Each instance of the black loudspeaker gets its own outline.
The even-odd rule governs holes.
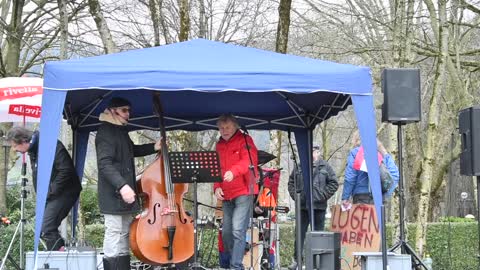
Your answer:
[[[382,73],[382,89],[384,96],[384,102],[382,108],[382,121],[397,124],[403,124],[413,122],[417,122],[421,120],[421,108],[420,85],[420,73],[419,69],[384,69]]]
[[[461,135],[461,144],[460,167],[460,171],[462,175],[476,176],[480,176],[480,105],[475,106],[461,110],[459,114],[459,131]]]
[[[305,263],[306,269],[313,270],[340,270],[341,266],[340,262],[341,254],[341,233],[336,232],[314,231],[306,232],[305,257]]]

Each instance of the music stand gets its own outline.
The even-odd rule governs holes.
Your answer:
[[[190,268],[191,269],[206,269],[197,262],[198,247],[197,238],[197,206],[198,202],[197,197],[197,182],[203,183],[222,182],[220,165],[218,155],[218,153],[214,151],[194,151],[192,152],[169,152],[169,158],[173,184],[174,183],[193,183],[194,211],[194,261]]]

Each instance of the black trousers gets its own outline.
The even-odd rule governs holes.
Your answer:
[[[71,209],[78,199],[80,193],[78,191],[74,193],[66,193],[52,199],[49,198],[46,203],[43,220],[42,227],[42,232],[41,234],[42,238],[46,243],[48,250],[59,250],[65,243],[60,234],[58,228],[63,220],[68,214]]]
[[[369,193],[361,193],[359,194],[354,194],[353,197],[353,203],[356,204],[374,204],[373,198],[371,194]]]
[[[307,230],[310,224],[309,223],[309,214],[307,209],[302,209],[301,212],[301,231],[300,236],[301,244],[302,252],[303,250],[304,244]],[[326,210],[314,209],[314,223],[315,227],[312,231],[322,231],[324,230],[325,222],[325,218]],[[294,257],[295,256],[294,260],[296,261],[297,247],[297,236],[295,239]]]

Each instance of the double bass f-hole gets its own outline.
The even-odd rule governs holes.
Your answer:
[[[161,204],[159,203],[155,203],[153,207],[153,220],[149,218],[147,222],[152,225],[156,223],[157,219],[157,211],[161,211],[159,215],[161,216],[164,215],[170,215],[176,213],[174,212],[178,213],[178,217],[180,221],[182,224],[186,224],[188,221],[189,220],[185,217],[182,217],[182,213],[179,211],[174,210],[174,211],[167,209],[168,208],[161,209]],[[177,204],[177,209],[181,208],[180,205]]]
[[[179,211],[178,210],[178,215],[179,219],[182,224],[186,224],[188,222],[188,218],[186,217],[182,217],[182,213]],[[177,204],[177,208],[180,208],[179,204],[178,206]]]
[[[155,203],[153,207],[153,222],[152,219],[148,219],[147,222],[151,225],[155,224],[155,223],[157,219],[157,209],[161,206],[160,203]]]

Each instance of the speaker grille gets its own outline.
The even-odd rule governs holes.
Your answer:
[[[459,129],[461,136],[461,143],[460,168],[461,175],[480,176],[480,106],[475,106],[460,111],[459,116]]]
[[[421,108],[420,85],[420,73],[419,69],[384,69],[382,73],[382,89],[384,96],[384,102],[382,108],[382,122],[401,123],[417,122],[421,120]]]

